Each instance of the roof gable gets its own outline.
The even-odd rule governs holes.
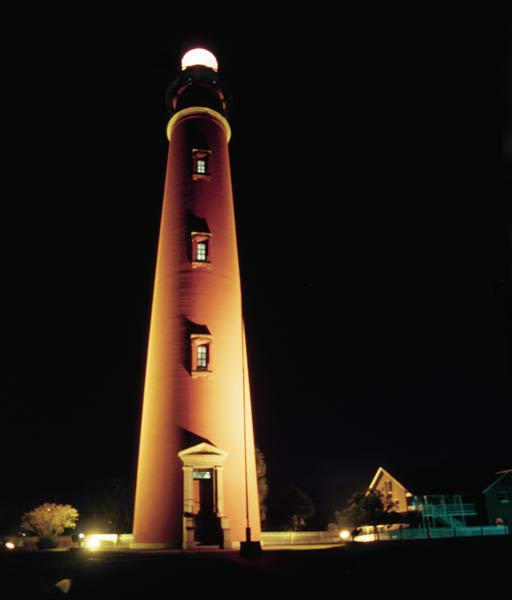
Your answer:
[[[414,496],[441,494],[459,494],[468,499],[479,497],[489,484],[495,480],[499,471],[503,472],[503,467],[494,465],[389,465],[378,469],[389,474]],[[372,482],[374,482],[379,471]]]
[[[500,482],[502,484],[507,482],[507,479],[512,486],[512,469],[508,470],[505,470],[504,472],[498,473],[499,476],[486,488],[484,489],[482,493],[485,494],[487,493]]]
[[[404,486],[403,482],[399,481],[395,476],[383,467],[379,467],[371,483],[370,484],[369,489],[373,489],[378,488],[380,484],[383,479],[392,480],[394,484],[402,488],[406,494],[412,493]]]

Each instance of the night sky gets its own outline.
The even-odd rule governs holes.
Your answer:
[[[222,3],[199,3],[195,13],[143,9],[144,13],[60,15],[66,26],[59,29],[48,14],[9,24],[19,34],[4,71],[4,165],[3,232],[4,368],[1,416],[3,437],[3,523],[44,501],[79,502],[92,482],[116,476],[132,481],[135,475],[147,338],[167,148],[164,97],[184,51],[197,44],[213,51],[233,96],[230,146],[256,442],[267,460],[270,493],[289,483],[300,486],[315,502],[321,527],[350,493],[367,485],[380,464],[511,464],[510,239],[494,205],[503,180],[499,162],[499,137],[511,115],[496,100],[483,42],[454,20],[410,17],[405,26],[391,15],[309,14],[295,6],[293,16],[277,18],[263,8],[222,11]]]

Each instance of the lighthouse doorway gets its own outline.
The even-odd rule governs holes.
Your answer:
[[[210,444],[204,442],[195,446],[183,450],[178,453],[183,465],[183,548],[187,549],[199,545],[214,545],[224,548],[231,548],[231,540],[228,517],[224,513],[223,479],[224,461],[228,453]]]
[[[215,478],[216,472],[212,469],[194,469],[193,473],[194,487],[194,498],[195,512],[194,517],[195,541],[201,545],[222,545],[222,531],[220,525],[220,521],[216,511],[215,493],[216,483]]]
[[[198,509],[197,512],[213,512],[214,508],[214,487],[213,483],[214,473],[213,469],[194,469],[193,473],[194,487],[194,495],[195,505]]]

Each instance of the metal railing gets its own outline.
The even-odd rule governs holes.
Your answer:
[[[413,540],[441,538],[471,537],[505,535],[509,535],[509,528],[505,526],[473,526],[469,527],[459,526],[461,527],[414,528],[404,527],[388,530],[379,530],[378,537],[379,541],[396,540]],[[281,545],[286,546],[314,544],[334,544],[343,542],[335,531],[299,532],[288,531],[284,532],[261,532],[261,542],[263,547],[277,546]],[[373,541],[377,539],[374,533],[363,535],[365,541]],[[355,541],[358,541],[356,536]]]
[[[466,503],[459,504],[457,503],[452,503],[450,504],[426,504],[422,505],[422,511],[425,516],[435,516],[439,515],[456,516],[473,516],[477,514],[477,512],[474,504]]]
[[[391,540],[437,539],[442,538],[473,537],[505,535],[509,535],[509,527],[502,525],[500,526],[476,526],[451,528],[447,527],[427,528],[403,528],[398,530],[378,532],[380,541]]]

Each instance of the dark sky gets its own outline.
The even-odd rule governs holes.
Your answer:
[[[78,502],[91,481],[116,476],[131,480],[135,473],[149,315],[167,148],[164,96],[184,51],[196,44],[212,49],[233,95],[231,157],[251,380],[256,442],[267,458],[270,491],[295,483],[312,497],[321,515],[328,515],[348,494],[367,484],[380,464],[511,463],[510,424],[510,240],[494,204],[504,181],[499,159],[500,134],[511,114],[500,102],[485,42],[457,20],[421,16],[369,15],[294,10],[293,16],[277,17],[263,7],[225,10],[217,3],[200,3],[196,13],[156,11],[57,15],[66,24],[59,29],[48,13],[9,24],[18,35],[4,71],[4,237],[5,367],[1,427],[5,433],[2,486],[8,486],[7,513],[17,515],[42,501]]]

